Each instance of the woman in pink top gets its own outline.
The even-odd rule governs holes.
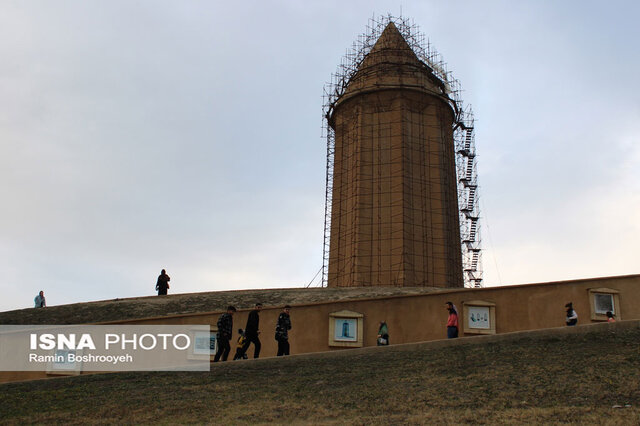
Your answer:
[[[607,318],[607,322],[615,322],[615,316],[611,311],[607,311],[606,314]]]
[[[458,314],[452,302],[446,302],[447,309],[449,313],[447,324],[447,336],[449,339],[458,337]]]

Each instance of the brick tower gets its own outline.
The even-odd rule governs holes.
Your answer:
[[[377,41],[349,79],[343,92],[333,103],[327,115],[328,123],[335,135],[331,203],[327,285],[331,287],[397,286],[463,287],[463,280],[454,139],[455,105],[448,95],[447,85],[433,73],[433,69],[419,59],[393,22],[389,22]]]

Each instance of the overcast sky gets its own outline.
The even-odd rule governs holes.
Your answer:
[[[310,282],[322,264],[326,141],[321,136],[322,89],[345,53],[373,16],[392,14],[412,18],[443,56],[464,90],[463,97],[475,110],[484,256],[485,285],[492,286],[639,273],[640,149],[640,54],[639,5],[629,1],[333,1],[127,1],[0,0],[0,311],[30,307],[37,292],[44,289],[49,305],[154,294],[155,278],[164,267],[172,278],[170,293],[256,288],[301,287]]]

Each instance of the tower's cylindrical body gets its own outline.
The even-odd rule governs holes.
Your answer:
[[[453,133],[454,113],[444,85],[414,53],[391,22],[350,81],[344,93],[334,104],[329,119],[335,135],[328,283],[330,287],[373,286],[414,286],[463,287]]]

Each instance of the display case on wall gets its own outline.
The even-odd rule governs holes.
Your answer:
[[[463,302],[462,331],[466,334],[496,334],[495,303],[478,300]]]
[[[360,313],[351,311],[343,310],[344,311],[334,312],[329,314],[329,347],[363,347],[364,315]]]

